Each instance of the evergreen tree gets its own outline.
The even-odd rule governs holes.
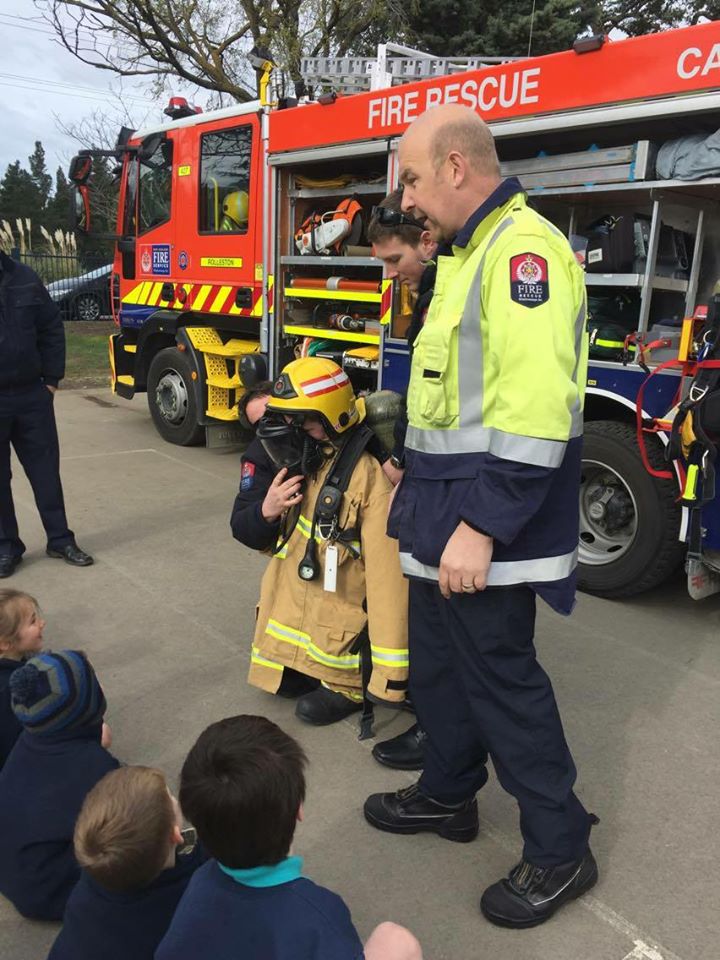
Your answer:
[[[527,56],[529,47],[532,56],[568,49],[587,24],[587,13],[573,0],[537,0],[533,17],[532,0],[507,0],[502,4],[483,2],[468,3],[464,0],[423,0],[407,14],[409,32],[407,41],[414,46],[440,56]]]
[[[53,233],[57,228],[66,231],[70,229],[70,207],[71,187],[62,168],[58,167],[56,172],[54,196],[49,202],[45,219],[47,228]]]
[[[0,220],[8,220],[14,232],[17,218],[31,218],[35,229],[39,224],[35,223],[40,213],[38,208],[39,200],[38,190],[31,174],[21,166],[20,160],[8,165],[5,175],[0,183]]]
[[[47,171],[45,155],[45,151],[40,141],[36,141],[34,151],[28,158],[31,177],[37,191],[38,213],[44,212],[48,204],[52,182],[52,177]]]

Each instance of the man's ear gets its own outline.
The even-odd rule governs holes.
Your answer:
[[[173,847],[182,846],[185,842],[180,828],[178,824],[174,824],[171,837],[171,843]]]
[[[297,815],[297,821],[299,822],[303,822],[304,818],[304,806],[301,802]]]
[[[466,158],[459,152],[454,150],[449,153],[446,161],[450,182],[455,189],[460,188],[466,179],[468,171],[468,163]]]

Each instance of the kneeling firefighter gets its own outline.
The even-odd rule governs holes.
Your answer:
[[[297,702],[296,715],[310,724],[329,724],[362,710],[361,737],[371,735],[372,699],[401,704],[405,699],[408,669],[407,628],[407,586],[401,573],[397,544],[385,535],[390,485],[376,459],[365,450],[373,435],[365,419],[364,401],[355,397],[347,375],[331,360],[309,357],[290,362],[275,382],[264,415],[257,427],[257,439],[263,445],[269,470],[257,471],[258,456],[243,459],[242,477],[232,521],[234,536],[253,548],[270,550],[273,555],[263,578],[248,681],[268,692],[291,696],[306,690]]]

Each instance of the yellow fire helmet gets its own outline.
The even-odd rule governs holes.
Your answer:
[[[315,415],[320,419],[329,437],[334,440],[364,419],[364,405],[357,401],[347,374],[335,363],[329,359],[317,357],[307,357],[294,360],[285,367],[274,383],[271,397],[267,406],[267,412],[274,412],[292,416]]]
[[[222,228],[226,230],[233,230],[246,227],[248,222],[249,202],[248,192],[239,189],[226,195],[223,201],[223,221]]]

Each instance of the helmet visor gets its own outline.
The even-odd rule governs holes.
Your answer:
[[[278,470],[286,467],[289,472],[300,467],[302,461],[306,435],[300,424],[287,422],[284,417],[271,414],[267,414],[258,421],[256,435],[261,442],[266,452]]]

